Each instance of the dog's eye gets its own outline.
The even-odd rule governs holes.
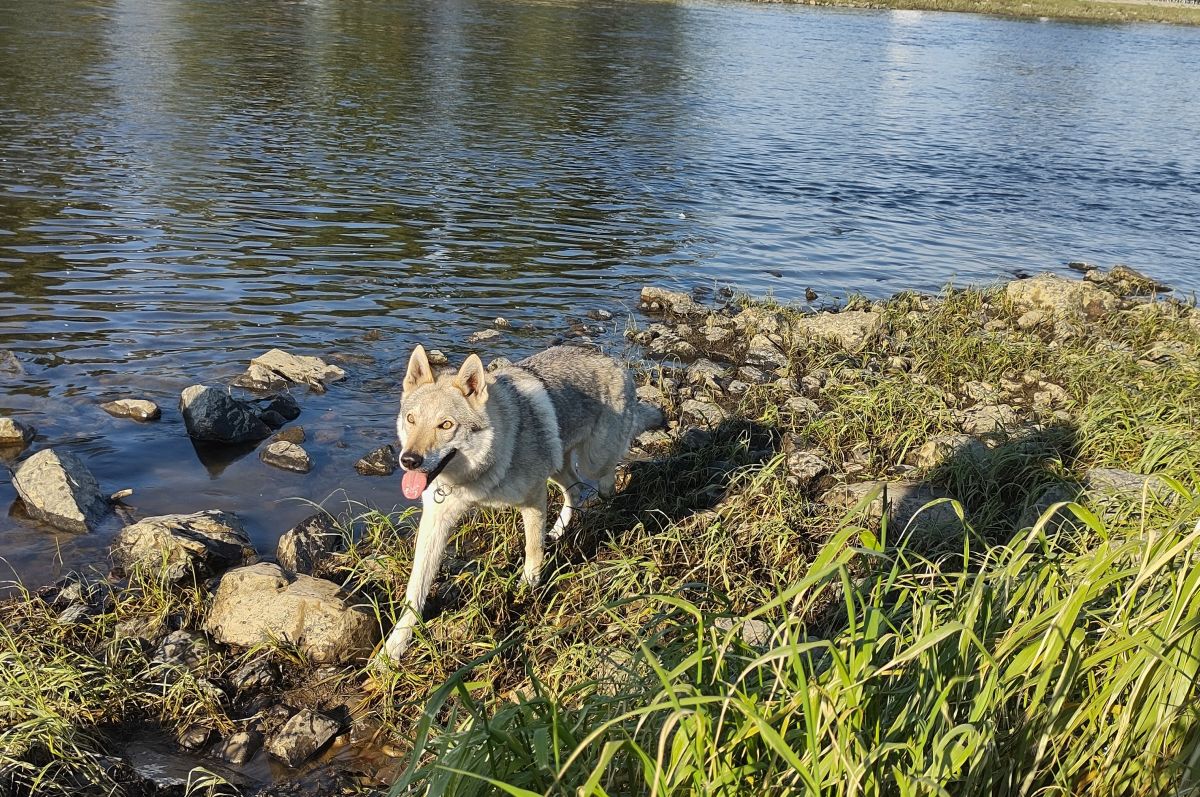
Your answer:
[[[411,425],[415,423],[415,418],[413,414],[409,413],[406,417],[406,422]]]
[[[443,430],[448,430],[452,428],[454,424],[451,420],[444,420],[438,427]]]

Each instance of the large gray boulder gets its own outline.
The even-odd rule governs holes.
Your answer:
[[[127,569],[140,566],[165,568],[165,577],[174,583],[189,577],[208,578],[232,567],[253,562],[256,557],[254,548],[237,515],[216,510],[208,510],[190,514],[178,514],[150,517],[123,528],[116,538],[111,552],[114,562]]]
[[[92,530],[108,511],[108,504],[101,492],[98,483],[85,464],[75,455],[50,449],[45,449],[32,455],[18,467],[13,477],[13,484],[31,516],[58,529],[74,532],[87,532]]]
[[[1007,298],[1021,308],[1044,310],[1057,317],[1083,316],[1094,320],[1118,309],[1119,301],[1114,294],[1089,282],[1067,279],[1051,274],[1043,274],[1007,283],[1006,290]]]
[[[882,329],[883,318],[880,313],[872,311],[847,311],[832,313],[823,313],[798,319],[795,323],[793,331],[806,337],[832,340],[845,349],[853,351],[861,348]]]
[[[314,662],[320,664],[339,664],[365,658],[371,653],[380,635],[380,627],[373,614],[363,607],[353,605],[336,584],[325,580],[286,572],[276,564],[261,563],[230,570],[220,580],[205,627],[219,642],[246,647],[277,641],[294,645]]]
[[[192,385],[181,392],[180,408],[188,434],[195,440],[231,444],[257,441],[269,437],[273,430],[262,421],[252,405],[234,398],[226,390],[202,385]]]

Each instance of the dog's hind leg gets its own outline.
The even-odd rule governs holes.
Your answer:
[[[384,643],[381,657],[397,661],[411,643],[414,627],[420,619],[431,586],[439,570],[447,542],[455,525],[468,506],[451,495],[439,499],[436,490],[428,488],[422,496],[423,506],[421,518],[417,533],[412,572],[406,590],[406,606],[400,619]]]
[[[556,540],[562,536],[573,517],[573,513],[582,501],[585,487],[577,481],[568,481],[569,477],[565,477],[565,484],[555,479],[554,483],[563,491],[564,502],[558,518],[548,535],[549,539]]]
[[[547,493],[545,489],[541,489],[521,510],[525,533],[525,556],[523,580],[529,587],[536,587],[540,582],[544,556],[544,552]]]

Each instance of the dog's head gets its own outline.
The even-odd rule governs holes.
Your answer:
[[[402,486],[404,495],[411,500],[420,497],[430,483],[461,453],[469,460],[474,438],[487,428],[484,406],[487,400],[487,374],[479,357],[471,353],[456,375],[444,374],[435,378],[424,348],[418,344],[411,356],[404,382],[400,413],[397,419],[397,432],[401,447],[400,462],[405,471]]]

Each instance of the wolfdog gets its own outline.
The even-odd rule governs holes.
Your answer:
[[[410,356],[397,423],[405,498],[422,500],[422,512],[417,533],[413,569],[407,586],[405,611],[384,644],[381,656],[396,661],[408,647],[455,523],[472,506],[511,506],[521,510],[525,534],[524,582],[532,587],[539,583],[543,566],[548,485],[551,481],[564,493],[563,507],[548,537],[561,537],[579,504],[592,494],[611,495],[615,484],[615,469],[636,435],[662,421],[658,408],[638,402],[631,374],[610,357],[576,346],[557,346],[489,374],[476,354],[469,355],[457,373],[434,374],[424,348],[418,345]]]

